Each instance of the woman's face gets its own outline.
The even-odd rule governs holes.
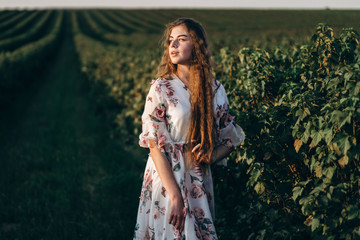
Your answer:
[[[170,58],[173,64],[189,65],[191,61],[192,53],[192,44],[191,39],[186,27],[184,25],[181,25],[174,27],[171,31],[169,39],[169,52]]]

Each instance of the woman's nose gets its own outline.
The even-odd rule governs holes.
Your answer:
[[[171,47],[173,47],[177,48],[178,46],[178,42],[179,41],[175,40],[171,42]]]

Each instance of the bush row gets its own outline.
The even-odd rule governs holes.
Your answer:
[[[39,17],[45,12],[43,11],[34,11],[34,12],[20,22],[16,24],[6,31],[3,31],[0,35],[0,39],[2,39],[12,37],[24,31],[26,31],[26,29],[32,26],[37,19]]]
[[[53,11],[48,10],[37,23],[33,26],[27,31],[21,34],[17,35],[13,37],[10,37],[0,40],[0,51],[11,51],[30,42],[35,41],[40,38],[47,33],[46,32],[46,31],[51,23],[51,17],[55,15],[55,12]]]
[[[28,75],[33,71],[37,69],[44,64],[44,60],[49,57],[59,42],[61,36],[62,24],[64,16],[64,11],[59,11],[57,15],[56,21],[50,33],[38,40],[24,45],[11,52],[4,52],[0,53],[0,74],[1,78],[0,85],[1,94],[8,91],[9,89],[16,88],[20,87],[22,85],[27,84]]]

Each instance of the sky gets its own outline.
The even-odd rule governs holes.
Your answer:
[[[360,9],[360,0],[246,0],[248,1],[240,0],[197,0],[133,0],[128,1],[120,0],[0,0],[0,9],[49,8],[231,8],[254,9],[323,9],[327,8],[334,9]]]

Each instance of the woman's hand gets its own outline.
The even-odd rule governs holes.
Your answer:
[[[214,148],[210,158],[210,162],[211,164],[215,162],[216,162],[216,152],[215,154],[216,148]],[[192,150],[192,154],[193,153],[199,148],[200,148],[201,144],[197,144]],[[197,155],[197,159],[199,159],[203,153],[202,149]],[[194,143],[196,143],[196,141],[194,140],[191,141]]]
[[[172,224],[177,230],[178,228],[180,232],[182,232],[184,228],[185,219],[186,215],[186,209],[185,209],[183,200],[180,194],[177,194],[179,195],[173,198],[170,198],[171,202],[171,207],[170,211],[169,224]]]
[[[196,150],[200,148],[201,144],[197,144],[192,150],[192,152],[193,154]],[[203,153],[202,149],[197,155],[197,158],[198,160]],[[196,140],[192,140],[192,143],[196,143]]]

